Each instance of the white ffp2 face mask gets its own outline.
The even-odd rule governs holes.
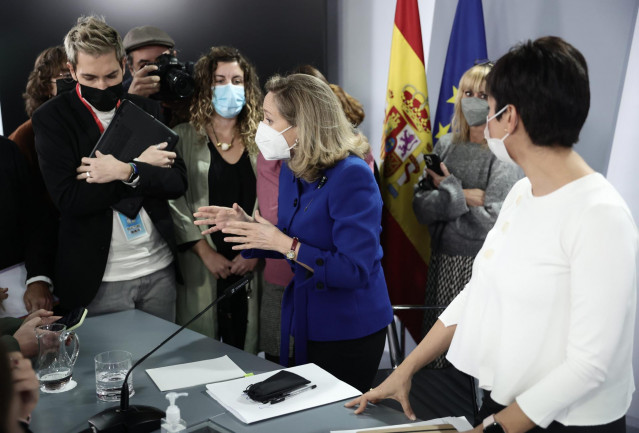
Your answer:
[[[257,129],[255,139],[257,145],[264,158],[267,160],[277,160],[290,159],[290,150],[296,146],[297,142],[290,147],[282,134],[293,127],[291,126],[279,132],[263,122],[260,122]]]
[[[489,148],[492,152],[500,161],[511,164],[516,165],[516,163],[510,156],[505,145],[504,140],[509,136],[509,132],[503,137],[501,139],[497,138],[491,138],[488,127],[488,123],[497,116],[502,113],[507,109],[508,105],[506,105],[500,110],[491,117],[487,118],[484,132],[484,136],[487,142]]]

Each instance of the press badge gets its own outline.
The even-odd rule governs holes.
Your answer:
[[[127,240],[133,240],[141,237],[146,235],[147,231],[145,226],[141,218],[140,213],[138,213],[135,219],[131,219],[119,212],[117,212],[118,215]]]

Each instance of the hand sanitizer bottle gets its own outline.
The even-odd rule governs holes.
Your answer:
[[[179,393],[171,392],[166,394],[166,398],[171,402],[166,411],[166,418],[162,418],[161,423],[161,433],[174,433],[186,431],[186,422],[181,417],[179,407],[175,403],[176,399],[179,397],[188,395],[188,393]]]

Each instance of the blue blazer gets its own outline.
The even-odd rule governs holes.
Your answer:
[[[320,341],[334,341],[361,338],[383,329],[391,322],[393,315],[381,262],[383,252],[380,244],[382,201],[379,190],[369,166],[359,157],[349,156],[324,172],[323,177],[312,183],[296,178],[286,164],[282,165],[279,181],[278,216],[278,228],[291,237],[298,237],[301,244],[297,260],[315,270],[311,273],[295,262],[291,262],[294,278],[286,289],[282,305],[281,345],[280,358],[283,363],[288,360],[289,334],[295,337],[295,357],[297,365],[307,362],[306,352],[307,340]],[[252,256],[265,256],[254,250]],[[274,253],[278,258],[284,258],[280,253]]]

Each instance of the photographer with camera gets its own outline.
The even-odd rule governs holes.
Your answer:
[[[160,90],[160,77],[152,72],[159,70],[155,63],[155,59],[159,56],[166,53],[169,54],[174,53],[174,40],[165,32],[157,27],[149,26],[140,26],[132,29],[124,36],[123,43],[127,58],[127,67],[132,78],[123,84],[128,93],[146,97],[150,97]]]
[[[123,83],[124,88],[130,93],[156,100],[161,107],[162,121],[171,127],[188,120],[188,108],[194,89],[194,81],[192,77],[192,63],[181,63],[177,60],[174,40],[164,31],[156,27],[147,25],[133,28],[124,36],[123,43],[127,57],[127,67],[132,77]]]

